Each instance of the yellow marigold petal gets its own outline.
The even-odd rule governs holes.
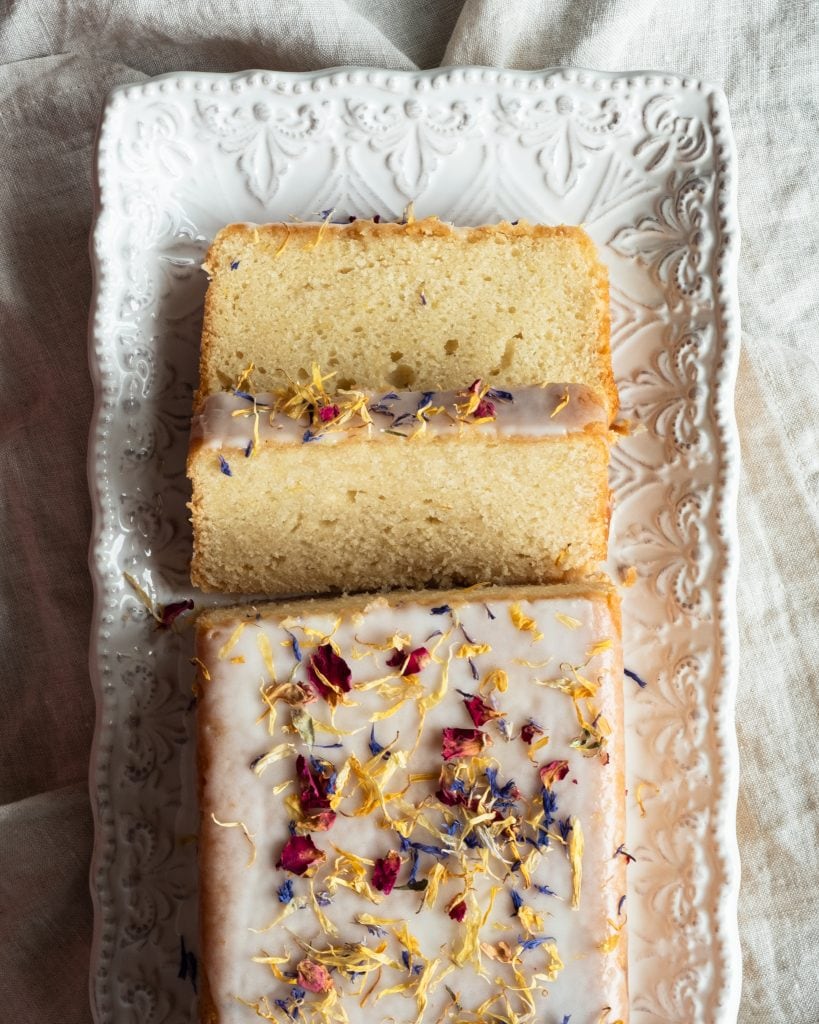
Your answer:
[[[217,656],[219,660],[224,660],[237,643],[248,623],[243,621],[238,624],[224,645],[220,649]]]
[[[568,839],[568,853],[571,869],[571,885],[572,889],[571,900],[572,909],[577,909],[580,905],[582,878],[582,859],[584,851],[584,838],[580,820],[576,817],[572,817],[571,822],[572,827]]]
[[[563,396],[559,401],[550,415],[550,419],[559,414],[569,404],[570,398],[569,390],[567,389]]]
[[[507,692],[508,686],[508,676],[507,672],[501,669],[494,669],[486,675],[480,685],[481,691],[495,689],[501,693]]]
[[[204,680],[208,682],[211,681],[211,675],[206,665],[197,657],[190,658],[190,663],[196,667]]]
[[[218,826],[224,828],[240,828],[251,847],[251,855],[246,867],[251,867],[255,862],[257,854],[257,850],[255,842],[255,835],[251,834],[243,821],[236,821],[224,822],[218,819],[215,814],[211,811],[211,820]]]
[[[463,643],[454,656],[460,659],[465,659],[478,656],[483,654],[488,653],[492,650],[491,645],[487,644],[469,643]]]
[[[294,744],[290,743],[281,743],[257,760],[253,765],[253,771],[258,777],[271,765],[285,757],[296,753],[296,748]]]
[[[510,617],[513,623],[519,630],[532,633],[534,643],[543,638],[543,633],[539,631],[536,621],[523,612],[520,605],[516,603],[510,606],[509,611]]]

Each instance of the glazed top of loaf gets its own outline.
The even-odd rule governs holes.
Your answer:
[[[424,436],[432,438],[468,436],[534,438],[562,437],[587,431],[607,431],[608,416],[596,393],[582,384],[553,384],[507,389],[475,388],[458,391],[391,391],[349,398],[345,395],[328,396],[324,403],[282,411],[282,400],[272,393],[251,394],[241,391],[219,392],[205,398],[193,420],[192,443],[211,448],[246,448],[251,444],[320,442],[334,443],[356,437],[371,440]]]
[[[619,613],[616,597],[604,584],[568,587],[480,588],[464,591],[301,601],[204,612],[196,630],[202,692],[198,709],[202,784],[203,965],[210,1001],[224,1022],[252,1022],[254,1007],[327,1024],[343,1006],[355,1022],[560,1021],[567,1017],[592,1024],[626,1019],[625,932],[624,784]]]

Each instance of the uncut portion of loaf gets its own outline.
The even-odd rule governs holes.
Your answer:
[[[545,381],[572,381],[598,390],[612,418],[618,405],[611,364],[607,273],[586,233],[581,228],[501,224],[474,228],[454,228],[432,217],[405,225],[357,221],[347,226],[306,224],[230,225],[217,234],[204,266],[211,278],[206,298],[200,373],[200,397],[231,385],[251,361],[260,391],[279,385],[286,373],[295,378],[314,362],[335,373],[340,387],[455,388],[477,377],[514,385]]]
[[[276,596],[477,583],[525,583],[572,579],[594,571],[606,556],[609,515],[608,465],[609,443],[606,412],[587,388],[559,386],[509,391],[511,401],[497,407],[495,421],[467,423],[449,416],[441,393],[390,395],[386,401],[416,410],[419,398],[441,411],[428,422],[409,416],[417,432],[404,435],[407,414],[392,417],[372,411],[379,424],[346,426],[325,436],[279,413],[262,423],[258,446],[253,447],[254,418],[233,415],[249,408],[241,396],[210,396],[195,426],[188,470],[193,485],[192,508],[194,551],[191,571],[193,583],[203,589]]]
[[[628,1021],[624,856],[625,796],[619,601],[609,585],[588,583],[561,587],[496,588],[303,601],[207,611],[197,621],[196,655],[199,660],[198,741],[200,798],[201,1014],[202,1024],[251,1024],[259,1019],[310,1024],[436,1024],[440,1021],[611,1024]]]

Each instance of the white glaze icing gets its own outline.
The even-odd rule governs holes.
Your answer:
[[[278,679],[306,680],[305,667],[319,640],[304,632],[304,625],[332,637],[352,670],[353,688],[334,716],[337,729],[362,731],[340,738],[318,731],[318,743],[343,743],[343,748],[313,750],[340,768],[350,753],[369,760],[370,715],[390,708],[392,702],[360,686],[401,670],[385,666],[390,651],[354,657],[399,632],[410,636],[408,649],[439,644],[436,655],[444,661],[469,639],[493,648],[471,659],[481,676],[502,667],[509,675],[507,692],[493,694],[493,704],[505,714],[511,739],[505,740],[496,720],[481,727],[494,741],[485,753],[498,760],[500,784],[514,778],[524,803],[542,793],[537,766],[557,758],[569,760],[569,775],[554,784],[558,818],[578,817],[585,837],[580,909],[570,908],[571,871],[564,847],[553,840],[532,873],[532,883],[550,886],[557,896],[542,895],[492,859],[499,882],[477,874],[474,893],[484,909],[491,885],[501,886],[490,918],[480,932],[481,942],[515,944],[524,933],[513,913],[512,888],[543,918],[542,934],[555,937],[564,966],[556,980],[535,991],[535,1013],[522,1013],[520,1001],[509,995],[518,1017],[506,1016],[502,1000],[484,1020],[559,1024],[570,1014],[572,1024],[627,1021],[621,951],[606,954],[597,947],[613,931],[607,921],[623,922],[617,907],[625,888],[625,861],[614,853],[623,841],[624,808],[619,640],[604,602],[574,597],[520,602],[521,611],[536,621],[542,640],[512,624],[508,601],[473,602],[465,594],[453,613],[432,614],[434,603],[391,606],[383,597],[355,616],[313,615],[286,623],[300,642],[303,662],[296,661],[288,632],[268,613],[247,625],[221,661],[217,653],[234,634],[237,620],[200,635],[198,650],[210,673],[200,704],[202,747],[210,763],[203,791],[203,887],[207,910],[203,965],[221,1024],[245,1024],[260,1018],[234,997],[256,1002],[265,995],[281,1021],[289,1019],[274,1004],[290,990],[253,956],[293,954],[281,970],[293,969],[302,956],[295,935],[325,949],[328,943],[362,942],[374,948],[380,941],[353,919],[360,912],[407,922],[425,957],[449,965],[448,947],[463,935],[464,926],[451,920],[443,908],[461,888],[457,878],[443,884],[434,908],[417,912],[424,894],[395,888],[378,906],[342,887],[324,911],[340,931],[335,941],[324,935],[311,906],[294,911],[274,929],[257,935],[283,911],[276,889],[290,877],[297,899],[309,895],[309,881],[276,868],[292,816],[283,803],[296,784],[277,797],[272,789],[295,776],[295,751],[309,752],[299,736],[282,730],[290,721],[290,707],[280,701],[274,736],[258,718],[264,709],[258,686],[269,677],[258,645],[260,636],[268,637]],[[352,1022],[476,1021],[471,1013],[499,987],[515,985],[509,966],[483,957],[488,981],[467,965],[456,968],[430,995],[425,1015],[418,1019],[413,995],[396,994],[375,1002],[377,991],[410,979],[406,969],[384,968],[378,988],[363,1009],[348,995],[341,1000]],[[612,726],[607,765],[568,746],[580,731],[570,697],[533,681],[560,678],[560,664],[583,665],[583,675],[601,685],[594,703]],[[365,817],[344,817],[359,801],[346,799],[331,830],[311,834],[315,844],[329,855],[313,881],[316,892],[324,891],[336,854],[330,843],[372,860],[400,847],[397,832],[379,826],[380,811]],[[410,770],[438,774],[443,727],[473,728],[459,690],[478,692],[469,660],[452,655],[445,697],[427,715]],[[419,718],[414,698],[374,726],[382,746],[397,737],[396,750],[415,744]],[[433,799],[438,781],[416,781],[404,796],[409,808],[430,800],[429,820],[439,822],[444,808]],[[551,741],[530,760],[519,730],[531,718],[546,731]],[[250,763],[282,742],[293,742],[294,752],[256,775]],[[434,692],[441,680],[442,666],[432,661],[418,675],[422,696]],[[220,828],[209,819],[212,812],[221,822],[242,821],[255,838],[256,860],[246,868],[250,847],[239,828]],[[543,969],[546,958],[542,948],[521,953],[523,975]],[[330,722],[329,706],[321,699],[306,708],[317,721]],[[442,840],[416,825],[411,839],[440,846]],[[588,660],[589,646],[609,636],[615,645]],[[418,878],[424,878],[438,858],[421,852]],[[384,789],[392,793],[405,786],[405,773],[398,769]],[[388,929],[388,953],[399,962],[401,948]],[[357,987],[336,972],[332,977],[341,993]],[[444,985],[458,993],[463,1012],[456,1012]],[[573,630],[556,618],[557,614],[581,621]],[[307,993],[303,1019],[318,996]],[[409,870],[405,862],[397,883],[405,883]],[[457,857],[444,860],[457,871]]]
[[[418,430],[417,412],[421,406],[443,407],[445,411],[429,416],[424,432],[430,437],[455,436],[466,431],[490,437],[561,437],[593,427],[606,427],[608,420],[605,409],[592,389],[580,384],[550,384],[543,386],[528,386],[500,392],[513,397],[511,401],[489,395],[495,407],[496,418],[483,422],[465,422],[458,417],[456,403],[464,403],[463,391],[398,391],[379,393],[367,404],[374,424],[370,429],[357,416],[338,429],[332,425],[318,432],[310,430],[312,443],[333,443],[357,434],[375,439],[392,440],[392,429],[408,435]],[[249,413],[253,405],[246,399],[229,391],[208,395],[195,417],[192,426],[192,439],[212,448],[245,448],[253,435],[254,416],[234,413]],[[276,403],[274,394],[264,393],[255,396],[259,412],[259,443],[303,443],[309,423],[306,417],[298,419],[262,408]]]

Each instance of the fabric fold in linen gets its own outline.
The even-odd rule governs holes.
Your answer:
[[[660,4],[651,0],[541,3],[492,0],[324,0],[320,3],[250,0],[231,5],[136,0],[126,6],[95,0],[69,5],[56,0],[18,0],[0,13],[0,349],[0,697],[0,909],[7,924],[0,947],[0,991],[4,1020],[88,1024],[86,978],[92,924],[86,873],[92,832],[84,787],[95,711],[87,671],[92,592],[86,569],[90,514],[84,458],[93,397],[85,358],[91,275],[87,254],[94,138],[104,95],[114,85],[174,70],[230,71],[256,66],[290,71],[348,64],[402,68],[471,64],[535,68],[568,64],[614,70],[659,68],[721,82],[727,91],[740,160],[740,213],[743,235],[740,286],[744,334],[736,407],[745,458],[738,514],[743,560],[738,602],[742,651],[737,717],[742,769],[738,830],[744,868],[739,920],[745,956],[741,1024],[779,1020],[807,1024],[819,1021],[819,945],[816,940],[819,812],[811,754],[804,740],[819,731],[817,688],[819,593],[814,580],[819,548],[819,450],[817,434],[819,258],[816,161],[819,60],[816,7],[790,0],[763,0],[756,4]]]

